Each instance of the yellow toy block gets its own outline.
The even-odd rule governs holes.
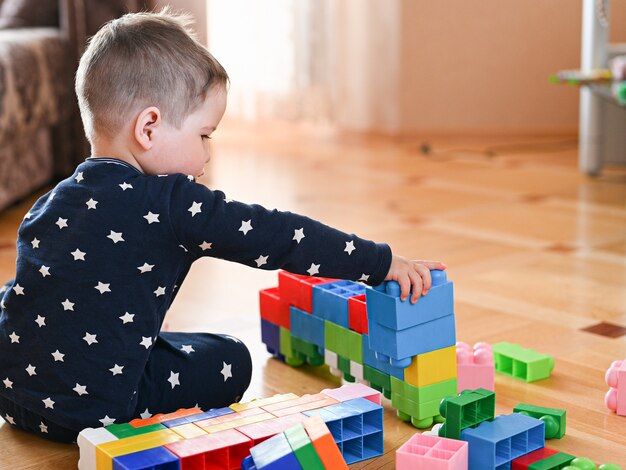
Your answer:
[[[113,470],[112,459],[119,456],[141,451],[162,446],[172,442],[183,440],[181,436],[169,429],[162,430],[140,435],[130,437],[98,445],[96,449],[96,465],[97,470]]]
[[[293,399],[298,398],[298,395],[291,393],[281,394],[275,395],[271,397],[260,399],[255,399],[249,402],[243,403],[237,403],[231,404],[229,408],[236,412],[239,412],[253,408],[257,408]]]
[[[239,419],[235,419],[201,428],[209,434],[213,434],[224,430],[231,429],[246,425],[276,418],[277,417],[268,412],[263,412],[255,415],[243,417]]]
[[[412,359],[411,365],[404,369],[404,376],[406,382],[417,387],[421,387],[437,383],[457,377],[456,345],[448,347],[415,356]]]
[[[188,439],[202,435],[206,435],[208,433],[201,428],[202,427],[197,426],[193,423],[189,423],[187,424],[173,427],[169,428],[171,430],[182,437],[184,439]]]

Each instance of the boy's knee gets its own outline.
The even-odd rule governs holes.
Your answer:
[[[229,379],[228,376],[232,375],[233,383],[233,391],[234,395],[233,402],[239,401],[250,384],[252,372],[252,362],[251,355],[246,345],[241,341],[235,337],[224,335],[228,340],[232,341],[232,356],[229,358],[232,362],[232,366],[230,366],[225,362],[224,370],[223,372],[225,381]],[[228,369],[232,367],[232,371]]]

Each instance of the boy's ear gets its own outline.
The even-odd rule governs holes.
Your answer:
[[[139,145],[145,150],[151,149],[154,143],[154,133],[162,123],[160,110],[156,107],[153,106],[146,108],[140,112],[136,120],[134,130],[134,136]]]

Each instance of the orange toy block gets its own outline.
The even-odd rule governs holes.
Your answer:
[[[341,470],[347,470],[348,467],[334,439],[320,415],[316,415],[303,421],[304,427],[321,461],[326,469]]]
[[[191,408],[189,409],[180,409],[175,412],[170,413],[166,414],[158,414],[150,418],[144,419],[136,419],[132,420],[129,424],[134,427],[137,428],[154,424],[158,424],[176,419],[198,414],[203,412],[200,408]]]

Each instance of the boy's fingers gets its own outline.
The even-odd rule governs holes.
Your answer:
[[[448,267],[445,264],[438,261],[419,260],[421,261],[416,261],[420,264],[425,266],[430,270],[444,270]]]
[[[408,298],[411,288],[411,281],[408,277],[404,276],[402,278],[397,281],[398,282],[400,287],[401,293],[400,297],[402,301],[404,301]]]
[[[418,273],[414,271],[409,271],[409,277],[411,281],[412,286],[412,290],[411,303],[416,303],[422,293],[423,285],[422,279]]]
[[[432,279],[430,274],[430,270],[427,266],[417,263],[416,262],[415,268],[421,277],[423,287],[421,292],[424,296],[430,289],[432,284]]]

